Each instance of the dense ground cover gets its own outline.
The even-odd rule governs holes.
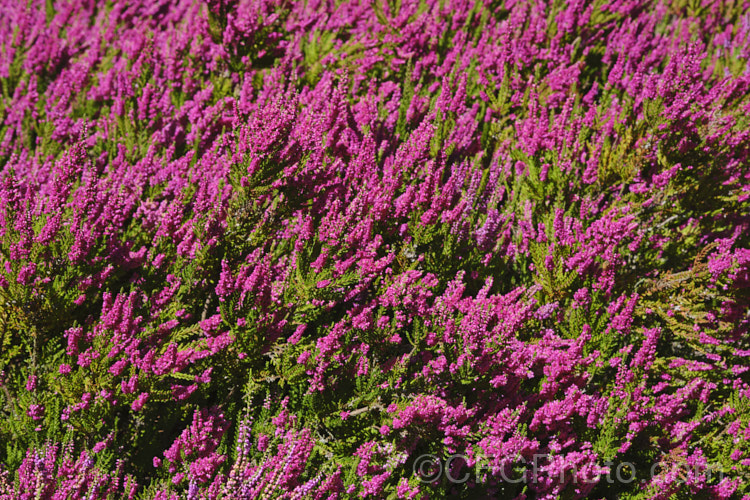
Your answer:
[[[750,315],[750,4],[746,0],[482,1],[88,0],[0,1],[0,494],[5,498],[356,498],[750,498]]]

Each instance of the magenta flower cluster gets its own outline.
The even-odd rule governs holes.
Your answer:
[[[750,5],[747,0],[573,0],[109,0],[0,0],[0,472],[0,498],[486,498],[737,498],[750,499]],[[418,458],[453,459],[444,474],[429,478]],[[603,479],[625,462],[639,481]]]

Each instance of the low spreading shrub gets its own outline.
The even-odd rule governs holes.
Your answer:
[[[3,498],[652,498],[750,498],[750,313],[750,4],[745,0],[488,1],[88,0],[1,0],[0,39],[0,493]]]

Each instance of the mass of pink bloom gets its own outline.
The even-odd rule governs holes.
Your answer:
[[[750,0],[0,0],[0,499],[515,499],[750,499]]]

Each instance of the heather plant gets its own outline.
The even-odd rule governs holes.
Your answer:
[[[749,498],[750,371],[750,2],[685,0],[549,1],[339,1],[233,0],[83,1],[0,1],[0,448],[0,496],[4,498],[703,498]]]

